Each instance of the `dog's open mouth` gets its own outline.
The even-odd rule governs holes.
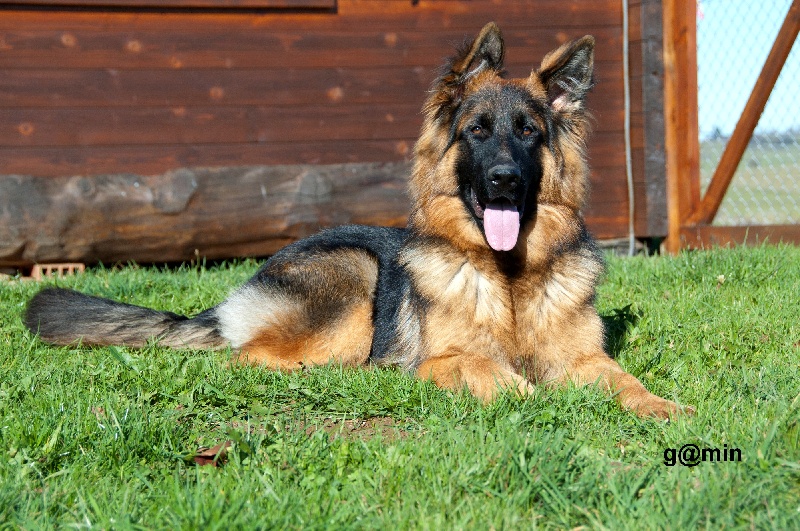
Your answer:
[[[521,209],[507,201],[502,200],[484,204],[480,202],[473,188],[470,188],[470,198],[475,215],[483,221],[485,237],[491,248],[497,251],[508,251],[514,248],[518,239],[520,227]]]

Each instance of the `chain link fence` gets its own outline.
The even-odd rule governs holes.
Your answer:
[[[791,4],[793,0],[698,0],[697,34],[701,184],[703,192],[707,188],[728,139],[732,133]],[[800,44],[796,41],[766,106],[750,143],[739,165],[713,224],[721,226],[791,224],[800,223],[800,91]]]

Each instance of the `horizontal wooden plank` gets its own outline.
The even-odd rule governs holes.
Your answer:
[[[188,105],[204,104],[227,105],[293,105],[400,102],[413,95],[413,102],[420,108],[433,74],[423,69],[403,68],[339,69],[329,68],[313,70],[191,70],[171,71],[147,70],[134,71],[106,70],[22,70],[0,77],[0,107],[46,107]]]
[[[682,227],[681,232],[681,238],[682,248],[707,249],[713,247],[744,245],[759,245],[765,242],[776,244],[781,242],[800,245],[800,225],[769,225],[767,226],[742,226],[738,227],[712,226]]]
[[[17,0],[11,1],[1,0],[0,5],[7,4],[30,6],[101,8],[115,7],[130,8],[137,8],[148,7],[152,8],[203,9],[322,9],[334,10],[336,6],[336,0]]]
[[[104,174],[125,171],[148,175],[182,167],[213,166],[230,166],[248,164],[328,164],[348,162],[382,162],[397,161],[410,156],[417,133],[407,138],[353,141],[348,139],[336,141],[314,136],[301,142],[279,141],[243,144],[224,143],[204,144],[158,144],[133,146],[129,145],[48,147],[11,147],[0,145],[1,173],[16,174],[43,176]],[[615,168],[599,181],[595,193],[615,182],[624,182],[624,150],[619,148],[618,142],[596,140],[589,143],[589,157],[591,166],[596,172],[601,168]],[[610,139],[622,135],[620,133],[609,134]]]
[[[0,77],[0,107],[45,107],[189,105],[207,104],[222,105],[289,105],[408,102],[421,106],[434,77],[433,71],[422,68],[378,68],[344,69],[339,68],[270,70],[190,70],[168,71],[153,70],[123,71],[114,69],[94,70],[10,70]],[[615,93],[617,64],[599,64],[595,92],[598,98],[607,98]],[[607,107],[610,102],[602,101],[602,107]]]
[[[134,30],[129,27],[107,29],[43,30],[31,24],[0,33],[0,68],[75,68],[154,69],[305,68],[404,66],[425,66],[434,68],[452,53],[453,45],[469,37],[466,32],[459,30],[428,32],[420,30],[400,31],[382,31],[358,28],[343,32],[327,30],[324,26],[303,31],[278,31],[262,28],[247,28],[233,33],[225,28],[172,30],[168,32],[149,29]],[[529,28],[510,27],[503,31],[507,46],[506,60],[519,65],[523,72],[535,66],[544,54],[568,39],[592,33],[597,40],[596,61],[621,61],[621,36],[619,28],[594,27],[572,33],[554,29],[534,31]]]
[[[186,144],[299,142],[322,137],[329,140],[380,140],[411,138],[417,135],[422,123],[418,104],[385,105],[362,105],[319,107],[306,106],[290,107],[141,107],[66,109],[0,109],[0,124],[16,124],[16,128],[0,127],[0,144],[12,146],[95,146],[153,144]]]
[[[191,106],[147,107],[143,106],[57,109],[35,108],[0,108],[0,144],[10,146],[52,147],[163,144],[263,143],[274,142],[302,142],[323,137],[328,140],[389,140],[413,138],[419,133],[422,117],[417,103],[402,104],[368,104],[316,106],[310,105],[286,106]],[[598,106],[593,143],[610,145],[622,151],[623,138],[608,136],[621,128],[621,109]]]
[[[504,27],[557,28],[562,32],[588,27],[619,27],[622,18],[619,0],[599,0],[588,2],[581,0],[422,0],[415,2],[408,0],[386,1],[364,0],[337,0],[337,14],[251,14],[247,15],[218,13],[163,13],[131,12],[127,13],[81,12],[6,11],[0,19],[0,29],[18,29],[21,24],[42,29],[62,30],[119,27],[127,27],[130,32],[145,27],[167,31],[178,31],[188,28],[195,30],[228,28],[234,31],[249,28],[257,27],[267,30],[305,31],[312,27],[323,27],[344,31],[362,27],[380,31],[397,32],[409,29],[433,31],[460,29],[474,35],[487,21],[494,20]]]
[[[391,141],[383,140],[354,142],[350,141],[331,141],[315,139],[293,143],[276,142],[261,144],[228,144],[224,143],[180,145],[102,146],[76,146],[61,148],[0,147],[0,157],[3,173],[39,176],[92,175],[124,171],[145,175],[157,174],[181,167],[294,164],[332,164],[346,162],[396,162],[410,155],[416,136],[405,139]]]
[[[626,215],[614,216],[610,216],[606,215],[596,216],[598,217],[587,215],[586,217],[587,227],[590,233],[594,238],[602,240],[624,238],[628,236],[627,225],[627,219]]]

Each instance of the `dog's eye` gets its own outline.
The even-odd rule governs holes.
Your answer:
[[[474,135],[481,135],[483,132],[483,128],[480,126],[476,125],[471,127],[470,132]]]
[[[526,137],[532,136],[536,132],[535,129],[529,126],[524,126],[522,129],[522,135]]]

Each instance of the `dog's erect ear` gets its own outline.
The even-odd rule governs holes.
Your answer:
[[[493,21],[484,26],[478,35],[468,48],[464,48],[454,59],[451,66],[451,74],[454,82],[463,82],[481,71],[489,69],[499,72],[502,68],[504,52],[504,46],[500,30]]]
[[[432,94],[425,104],[424,111],[428,116],[444,123],[450,123],[456,110],[463,100],[467,84],[474,77],[483,71],[489,71],[499,74],[502,69],[504,47],[500,29],[494,22],[486,24],[472,43],[461,49],[445,68],[444,74],[437,80]]]
[[[582,38],[563,45],[545,56],[539,69],[536,73],[545,87],[550,105],[556,112],[581,110],[583,101],[587,93],[592,86],[594,38],[588,35]]]

